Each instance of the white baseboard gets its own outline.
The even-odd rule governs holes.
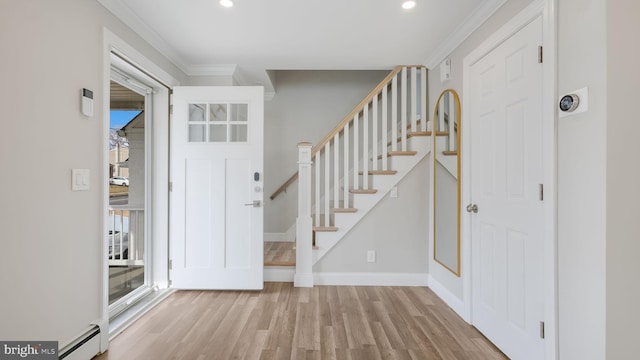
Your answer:
[[[264,232],[264,242],[294,242],[295,240],[296,228],[295,223],[285,232],[274,232],[270,233]]]
[[[431,290],[441,299],[453,310],[461,317],[468,322],[468,318],[465,309],[464,302],[451,292],[433,277],[430,274],[428,277],[428,285]]]
[[[263,277],[264,282],[293,282],[295,273],[295,267],[274,267],[270,266],[264,268]]]
[[[295,274],[294,277],[294,287],[313,287],[314,285],[314,274],[310,273],[304,273],[300,274]]]
[[[314,285],[331,285],[354,286],[428,286],[428,273],[314,273]]]
[[[264,242],[280,242],[289,241],[287,240],[286,239],[286,233],[264,233],[263,238]]]

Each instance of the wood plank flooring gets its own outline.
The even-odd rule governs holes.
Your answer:
[[[264,291],[178,291],[148,313],[112,341],[109,350],[97,360],[135,359],[323,359],[507,359],[473,327],[466,324],[428,288],[412,287],[385,287],[319,286],[312,288],[293,288],[291,283],[265,283]]]
[[[294,247],[295,242],[264,242],[264,266],[295,266],[296,254]]]

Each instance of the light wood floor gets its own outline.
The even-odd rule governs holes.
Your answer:
[[[295,266],[295,262],[296,254],[294,247],[295,243],[293,242],[264,242],[264,266]]]
[[[506,359],[503,355],[474,328],[466,324],[428,288],[408,287],[383,287],[319,286],[312,288],[293,288],[291,283],[265,283],[264,291],[178,291],[144,316],[112,341],[108,351],[96,359],[102,360],[111,359],[305,359]]]

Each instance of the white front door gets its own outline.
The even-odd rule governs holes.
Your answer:
[[[263,178],[263,87],[175,87],[173,95],[173,117],[171,129],[171,175],[172,187],[170,207],[171,277],[173,287],[180,289],[263,289],[263,283]]]
[[[542,64],[538,64],[538,48],[541,44],[542,24],[539,17],[471,66],[469,76],[471,94],[466,97],[470,103],[469,123],[471,144],[471,202],[477,206],[477,213],[471,213],[472,310],[472,323],[511,359],[544,359],[544,345],[540,335],[540,322],[544,319],[543,288],[543,206],[540,197],[540,185],[543,181],[541,96],[542,92]]]

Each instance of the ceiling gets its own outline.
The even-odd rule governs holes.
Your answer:
[[[401,9],[402,0],[235,0],[235,6],[228,8],[220,6],[218,0],[97,0],[168,58],[188,75],[233,75],[242,85],[261,84],[273,91],[272,83],[265,70],[288,70],[295,69],[318,70],[353,70],[390,69],[399,64],[424,64],[431,67],[443,59],[506,0],[417,0],[417,5],[411,10]]]

